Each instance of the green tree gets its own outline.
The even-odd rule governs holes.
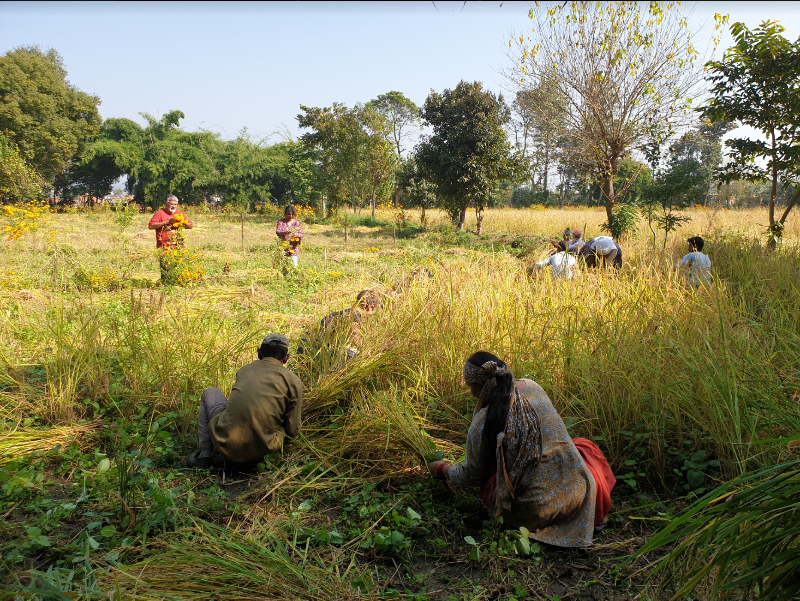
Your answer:
[[[388,137],[395,151],[396,159],[396,167],[398,168],[404,159],[405,153],[405,144],[409,142],[420,125],[420,108],[402,93],[397,91],[390,91],[367,103],[366,108],[375,110],[385,116],[391,126],[387,131]],[[395,181],[395,206],[399,205],[399,187]]]
[[[14,144],[10,142],[6,136],[0,133],[0,203],[10,203],[27,200],[37,197],[41,192],[43,183],[36,172],[25,163]]]
[[[236,210],[240,217],[241,235],[241,246],[244,251],[244,228],[247,213],[251,210],[255,202],[266,202],[270,199],[269,184],[270,171],[266,148],[260,143],[253,140],[245,127],[234,140],[224,141],[212,134],[208,146],[213,162],[213,170],[202,175],[194,182],[195,186],[219,195],[223,204]]]
[[[402,159],[405,153],[405,145],[413,135],[415,129],[419,127],[420,119],[420,110],[418,106],[401,92],[391,91],[367,103],[366,108],[375,110],[385,116],[389,123],[387,134],[392,143],[398,159]]]
[[[376,197],[379,188],[389,183],[399,163],[399,158],[395,153],[392,145],[389,140],[389,134],[392,130],[392,124],[384,114],[368,106],[360,107],[359,116],[366,133],[365,145],[363,153],[364,171],[369,180],[371,191],[371,212],[373,219],[375,215]]]
[[[557,160],[559,147],[563,145],[564,128],[557,115],[564,110],[566,99],[559,96],[560,90],[551,81],[544,79],[530,89],[524,89],[517,92],[512,108],[515,118],[512,122],[517,147],[529,161],[530,169],[531,193],[536,195],[538,185],[542,187],[543,196],[546,200],[549,192],[549,176],[553,163]],[[560,171],[569,170],[567,164],[562,164]]]
[[[782,36],[783,27],[772,21],[765,21],[752,32],[742,23],[735,23],[730,27],[736,44],[728,49],[721,60],[707,63],[712,85],[712,97],[702,111],[703,116],[713,123],[734,122],[754,128],[765,136],[766,140],[735,138],[726,141],[730,160],[718,172],[719,180],[724,183],[741,179],[749,181],[769,181],[771,186],[768,210],[770,245],[774,246],[782,235],[786,219],[800,196],[800,187],[789,201],[781,217],[776,220],[775,209],[780,182],[795,186],[800,176],[800,39],[793,43]]]
[[[437,186],[437,193],[457,227],[463,231],[467,207],[474,206],[476,213],[478,235],[482,230],[483,210],[491,200],[498,183],[503,180],[516,180],[526,172],[526,166],[521,155],[513,153],[504,129],[510,118],[510,112],[501,95],[484,90],[480,82],[469,83],[462,81],[452,90],[446,89],[443,93],[431,92],[422,109],[423,120],[433,128],[433,133],[425,138],[417,148],[415,158],[423,178]]]
[[[397,184],[403,196],[403,206],[407,208],[412,208],[419,207],[421,211],[420,221],[423,226],[426,222],[426,210],[433,208],[438,205],[438,199],[436,195],[436,186],[425,179],[421,173],[418,167],[415,159],[412,157],[403,162],[397,173]]]
[[[40,178],[49,183],[71,163],[79,160],[86,143],[99,131],[101,120],[98,110],[99,97],[84,93],[68,82],[63,59],[54,49],[42,50],[37,46],[23,46],[8,52],[0,58],[0,129],[19,150],[20,155],[29,166],[36,170]]]
[[[332,107],[321,108],[301,106],[302,113],[297,116],[299,127],[311,130],[302,135],[300,139],[306,150],[306,156],[316,164],[315,179],[332,201],[335,209],[350,196],[354,213],[357,209],[356,198],[363,182],[364,168],[364,152],[367,145],[367,135],[360,122],[358,109],[352,109],[335,102]]]
[[[208,132],[184,132],[179,126],[180,120],[186,118],[181,110],[173,110],[157,119],[146,113],[141,113],[148,124],[144,132],[146,142],[143,162],[139,171],[139,179],[144,199],[153,209],[162,204],[167,194],[176,194],[184,203],[192,204],[204,200],[208,191],[197,184],[206,182],[205,175],[214,168],[213,153],[215,134]]]
[[[80,178],[84,168],[89,170],[96,169],[91,176],[102,182],[104,177],[128,175],[128,188],[137,202],[156,208],[162,204],[167,194],[173,193],[188,205],[204,200],[214,180],[208,176],[214,172],[214,155],[219,145],[218,135],[210,132],[185,132],[179,126],[180,120],[186,117],[182,111],[174,110],[157,119],[146,113],[141,113],[148,125],[144,128],[129,119],[109,119],[98,135],[88,146],[82,163],[76,171],[76,177]]]
[[[686,187],[693,187],[690,193],[693,203],[706,205],[715,186],[715,172],[723,162],[722,145],[721,138],[735,127],[731,122],[721,121],[716,123],[704,122],[682,136],[670,146],[671,161],[685,163],[692,180]]]
[[[702,80],[698,52],[694,46],[686,18],[676,2],[635,3],[622,1],[601,3],[574,0],[555,4],[538,3],[528,12],[533,26],[531,37],[521,36],[509,41],[511,67],[508,73],[509,79],[527,90],[534,90],[545,80],[558,91],[533,107],[542,118],[563,129],[574,142],[573,148],[582,155],[582,162],[591,166],[594,178],[600,182],[609,225],[612,221],[613,209],[620,196],[613,183],[621,161],[650,140],[654,129],[674,130],[681,122]]]
[[[127,174],[128,178],[127,191],[131,194],[139,192],[138,202],[142,201],[141,185],[137,188],[145,154],[145,142],[149,140],[145,135],[144,129],[132,120],[111,118],[104,121],[97,136],[88,143],[81,162],[74,166],[72,170],[66,174],[66,180],[63,185],[63,195],[67,198],[72,198],[76,195],[86,193],[83,182],[83,171],[97,171],[96,178],[102,181],[114,181]]]

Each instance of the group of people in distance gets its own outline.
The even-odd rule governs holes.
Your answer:
[[[453,464],[438,460],[427,464],[431,477],[459,486],[478,487],[481,498],[493,518],[502,517],[504,526],[527,529],[532,539],[560,547],[588,547],[595,532],[607,523],[615,479],[606,459],[596,444],[584,438],[571,438],[565,424],[542,387],[530,379],[516,380],[505,362],[487,351],[478,351],[465,361],[462,376],[476,402],[467,436],[465,461]],[[237,464],[254,465],[268,455],[282,452],[286,437],[293,438],[300,433],[303,403],[303,382],[288,367],[291,342],[285,335],[274,333],[264,337],[257,351],[257,359],[238,370],[229,397],[218,388],[208,388],[201,394],[198,412],[198,450],[189,456],[187,466],[207,470],[219,459]],[[554,278],[570,278],[579,257],[590,267],[622,266],[622,250],[610,236],[598,236],[584,243],[580,231],[574,230],[567,239],[554,243],[554,254],[535,266],[550,267]],[[360,292],[353,307],[329,314],[318,324],[321,333],[338,329],[345,335],[329,339],[345,343],[348,358],[358,353],[361,342],[360,326],[364,318],[373,314],[381,305],[380,295],[372,289]],[[279,239],[288,243],[285,252],[297,266],[304,231],[291,204],[275,228]],[[690,251],[676,267],[689,270],[691,282],[696,285],[709,281],[711,261],[703,252],[704,241],[699,237],[689,238]],[[163,208],[152,217],[150,228],[156,230],[158,248],[170,245],[170,228],[176,220],[178,200],[170,194]],[[297,353],[312,352],[315,342],[303,337]],[[403,281],[400,288],[412,285],[419,273],[428,271],[422,270]],[[183,227],[191,228],[193,224],[184,217],[179,219]]]
[[[194,225],[179,208],[179,200],[175,195],[169,194],[166,198],[163,207],[156,211],[148,224],[148,228],[156,232],[156,246],[158,250],[165,251],[183,247],[183,241],[178,232],[179,228],[192,229]],[[286,245],[284,253],[292,262],[295,268],[299,263],[300,248],[304,235],[302,223],[297,218],[296,208],[291,204],[285,207],[284,217],[276,223],[276,237]],[[163,280],[165,275],[166,265],[161,254],[159,260]]]
[[[534,269],[550,268],[550,273],[554,279],[570,279],[574,277],[579,260],[583,260],[587,268],[612,267],[618,269],[622,267],[622,250],[617,242],[610,236],[598,236],[585,243],[582,239],[582,231],[566,229],[563,240],[550,242],[551,252],[547,258],[532,265]],[[676,270],[684,272],[688,283],[695,287],[711,281],[711,259],[703,252],[704,242],[702,237],[696,236],[688,239],[690,252],[675,266]]]
[[[609,267],[620,268],[622,264],[622,251],[618,244],[609,236],[598,236],[586,242],[582,241],[582,231],[566,229],[564,233],[564,239],[550,242],[551,252],[549,257],[544,260],[533,264],[534,269],[550,267],[552,278],[557,279],[570,279],[574,277],[579,259],[582,259],[588,268]]]

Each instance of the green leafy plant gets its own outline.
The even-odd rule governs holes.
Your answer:
[[[742,476],[722,485],[701,498],[675,518],[636,553],[632,559],[664,547],[673,549],[657,563],[657,569],[665,573],[668,582],[678,584],[677,596],[690,595],[702,582],[710,586],[709,597],[715,599],[749,597],[756,594],[760,600],[795,600],[800,591],[800,519],[800,460],[793,460]]]

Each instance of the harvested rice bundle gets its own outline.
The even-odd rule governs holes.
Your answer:
[[[63,445],[75,441],[82,450],[92,445],[94,440],[94,432],[100,425],[101,421],[97,420],[91,423],[63,426],[55,426],[47,428],[16,428],[10,431],[0,432],[0,465],[22,456],[35,452],[44,453],[59,445]]]
[[[327,434],[313,440],[316,445],[335,456],[360,460],[372,464],[385,464],[384,469],[395,471],[402,468],[402,458],[415,459],[423,466],[426,457],[437,450],[441,450],[451,455],[460,453],[461,448],[450,442],[433,438],[424,430],[428,426],[416,409],[413,395],[408,391],[401,393],[394,389],[390,391],[380,391],[369,396],[362,390],[346,414],[335,420],[341,425]]]
[[[371,353],[364,353],[349,361],[337,371],[322,376],[316,383],[311,385],[309,391],[305,394],[303,403],[304,421],[308,421],[316,414],[339,403],[345,396],[368,380],[386,376],[393,371],[393,367],[395,363],[395,352],[390,350]]]
[[[332,571],[318,566],[307,555],[308,551],[296,550],[278,529],[257,524],[246,535],[199,520],[192,529],[158,538],[159,550],[138,563],[115,567],[99,581],[103,590],[116,590],[119,598],[135,600],[176,599],[186,600],[227,599],[240,601],[270,599],[317,600],[336,600],[377,599],[376,595],[365,594],[353,589]]]

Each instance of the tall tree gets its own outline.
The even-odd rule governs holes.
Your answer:
[[[79,160],[85,145],[99,130],[101,119],[98,110],[100,98],[83,92],[68,81],[62,57],[53,49],[43,50],[37,46],[23,46],[8,52],[0,58],[0,131],[19,149],[20,157],[46,181],[50,182],[72,162]]]
[[[431,92],[422,109],[423,120],[433,128],[433,134],[424,138],[417,148],[415,157],[423,178],[437,186],[437,192],[458,228],[463,230],[467,206],[475,207],[478,233],[482,231],[483,210],[491,200],[498,183],[503,180],[518,180],[526,169],[523,158],[513,152],[504,128],[510,118],[510,112],[501,95],[484,90],[480,82],[469,83],[462,81],[452,90],[446,89],[443,93]]]
[[[396,154],[396,166],[400,165],[404,158],[405,152],[405,144],[413,137],[415,128],[418,128],[420,121],[420,108],[401,92],[391,91],[367,103],[366,108],[375,110],[385,116],[391,126],[386,130],[387,138],[391,141]],[[395,182],[395,206],[399,205],[399,189]]]
[[[767,139],[734,138],[726,141],[730,160],[719,171],[719,180],[725,183],[740,179],[751,181],[769,181],[771,185],[768,213],[769,217],[769,243],[773,247],[782,236],[786,219],[800,196],[800,186],[789,201],[781,217],[776,219],[775,210],[779,182],[797,185],[800,174],[800,38],[794,44],[782,36],[784,28],[775,22],[765,21],[752,32],[742,23],[735,23],[730,27],[736,44],[727,50],[722,60],[708,62],[713,96],[702,110],[703,115],[713,123],[734,121],[751,127],[762,133]]]
[[[553,98],[565,100],[562,110],[547,101],[536,107],[542,118],[553,120],[566,130],[593,168],[594,176],[603,182],[602,191],[609,224],[619,195],[614,188],[614,177],[620,162],[634,149],[647,143],[652,137],[654,129],[664,129],[669,133],[681,122],[702,78],[699,66],[699,54],[694,46],[686,18],[676,2],[652,2],[648,4],[625,2],[574,1],[554,4],[537,4],[528,12],[533,28],[530,36],[521,36],[509,42],[511,67],[508,73],[510,80],[532,91],[544,80],[558,89]]]
[[[365,173],[369,179],[371,191],[371,212],[373,219],[375,216],[376,197],[379,188],[383,185],[387,184],[394,174],[399,163],[399,158],[395,153],[393,147],[388,138],[392,126],[388,118],[368,105],[360,108],[360,119],[367,134],[365,147],[363,155]]]
[[[706,205],[715,185],[715,173],[722,163],[723,158],[721,137],[736,127],[733,123],[722,121],[712,123],[708,121],[698,125],[688,132],[678,138],[670,147],[670,165],[675,166],[680,163],[684,163],[687,167],[687,171],[694,180],[691,195],[694,203]]]
[[[436,194],[436,186],[424,179],[419,169],[415,159],[412,157],[403,162],[397,173],[397,180],[398,186],[403,195],[403,206],[409,208],[419,207],[421,211],[420,221],[423,226],[426,222],[426,210],[430,209],[437,206],[438,200]]]
[[[558,119],[558,114],[564,110],[565,99],[558,97],[559,89],[547,80],[543,80],[531,89],[519,90],[512,105],[512,111],[515,117],[512,123],[517,145],[529,162],[531,174],[531,192],[535,195],[538,184],[542,186],[544,195],[546,199],[549,191],[549,175],[553,164],[556,160],[558,146],[564,132],[563,126]]]
[[[420,124],[420,110],[418,106],[401,92],[392,91],[388,93],[380,95],[375,99],[366,104],[367,108],[372,108],[385,116],[390,124],[388,132],[398,158],[403,158],[406,150],[405,145],[413,137],[414,131]]]
[[[358,109],[352,109],[335,102],[332,107],[321,108],[301,106],[302,113],[297,116],[298,123],[301,128],[312,130],[302,135],[300,139],[319,168],[320,182],[326,190],[327,196],[333,200],[335,208],[344,200],[344,192],[350,193],[353,211],[357,211],[356,198],[362,183],[364,167],[364,153],[367,143],[367,135],[360,123]]]

